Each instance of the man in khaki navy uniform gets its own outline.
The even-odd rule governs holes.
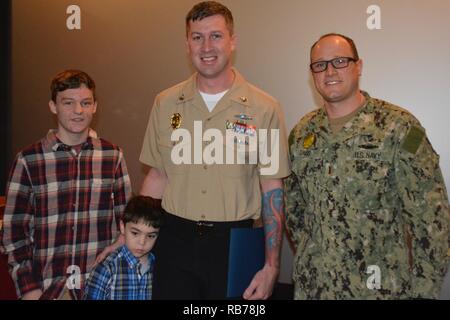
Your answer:
[[[231,64],[231,56],[235,46],[235,36],[233,32],[233,19],[230,11],[220,3],[209,1],[196,4],[186,16],[187,48],[193,64],[197,72],[186,81],[164,91],[157,96],[151,113],[141,152],[140,161],[151,167],[142,187],[141,193],[156,198],[162,198],[162,206],[167,211],[166,220],[155,248],[156,264],[153,297],[157,299],[222,299],[227,297],[228,250],[230,229],[236,227],[252,227],[254,221],[261,216],[265,228],[266,260],[264,267],[257,273],[243,295],[244,299],[266,299],[271,295],[279,270],[279,256],[283,225],[283,188],[282,179],[290,174],[285,129],[280,106],[272,97],[248,83]],[[260,129],[268,129],[267,141],[273,162],[260,162],[260,149],[248,142],[251,137],[259,137]],[[202,135],[209,129],[223,137],[220,147],[209,153],[218,161],[213,163],[202,158],[202,152],[208,153],[216,139],[206,138],[203,142]],[[234,148],[235,161],[248,161],[243,164],[225,164],[228,148]],[[180,164],[172,159],[173,153],[186,156],[183,152],[173,151],[184,146],[188,160]],[[171,135],[183,131],[191,137],[172,140]],[[230,144],[225,137],[227,128],[237,135]],[[279,134],[272,144],[271,129],[275,129]],[[249,160],[256,151],[258,161],[252,164]],[[245,152],[238,153],[239,147],[244,147]]]
[[[448,266],[449,223],[450,215],[446,189],[439,166],[439,156],[435,153],[420,124],[409,112],[384,101],[372,98],[366,93],[359,90],[359,77],[362,71],[362,63],[352,40],[342,35],[329,34],[320,38],[311,48],[311,69],[316,88],[324,100],[324,107],[309,113],[293,129],[289,138],[293,174],[286,181],[286,218],[287,228],[297,247],[294,265],[295,299],[382,299],[437,298]]]

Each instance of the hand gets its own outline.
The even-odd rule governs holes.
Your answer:
[[[266,264],[263,269],[257,272],[250,284],[244,293],[243,298],[247,300],[265,300],[269,298],[273,292],[273,288],[278,277],[279,272],[279,268],[273,267]]]
[[[110,253],[114,251],[114,250],[111,244],[111,246],[104,247],[106,248],[96,257],[93,267],[94,267],[103,261]]]
[[[41,289],[37,289],[30,291],[23,295],[21,299],[24,300],[39,300],[43,293]]]
[[[125,240],[123,235],[121,233],[114,243],[109,246],[105,247],[105,249],[97,256],[93,266],[94,267],[98,264],[102,262],[107,256],[121,246],[125,244]]]

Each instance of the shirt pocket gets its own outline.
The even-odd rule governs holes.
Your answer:
[[[341,160],[345,157],[346,161],[341,164],[343,170],[338,168],[341,177],[342,185],[341,193],[346,195],[349,200],[355,203],[356,207],[361,211],[375,212],[380,209],[387,208],[392,206],[392,199],[395,195],[392,194],[392,178],[394,174],[393,165],[393,155],[385,140],[384,134],[377,132],[367,132],[367,133],[356,135],[345,141],[345,148],[339,149]]]
[[[220,169],[222,176],[230,178],[248,178],[254,174],[258,164],[258,149],[253,144],[249,145],[245,145],[245,136],[235,141],[231,141],[227,142],[224,138],[223,149],[223,160]]]
[[[166,137],[168,138],[163,138],[159,141],[158,145],[163,163],[164,169],[168,175],[179,175],[186,174],[186,170],[188,170],[188,166],[192,163],[194,158],[192,142],[186,141],[182,141],[178,142],[170,140],[170,136]]]
[[[350,198],[357,202],[362,210],[377,210],[386,207],[385,198],[390,189],[389,186],[389,180],[391,163],[389,161],[368,159],[353,159],[348,161],[352,168],[345,179],[344,188],[345,192]]]
[[[304,150],[297,152],[294,156],[294,160],[292,163],[292,169],[293,173],[297,176],[298,181],[302,190],[302,194],[310,198],[318,197],[321,193],[323,180],[325,179],[325,167],[324,160],[320,151],[316,149],[317,150]]]
[[[96,210],[109,209],[113,207],[114,199],[114,179],[110,178],[92,178],[90,181],[90,202],[89,206],[91,210]]]
[[[56,214],[59,212],[64,212],[69,205],[68,201],[63,201],[63,199],[70,199],[71,193],[71,185],[69,181],[63,181],[61,182],[50,182],[44,185],[41,185],[33,188],[34,198],[36,211],[35,214],[38,217],[45,217]]]
[[[92,178],[90,183],[92,190],[101,192],[106,191],[112,191],[114,180],[110,178]]]

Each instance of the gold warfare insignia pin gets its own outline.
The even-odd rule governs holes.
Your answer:
[[[171,122],[171,126],[173,129],[177,129],[180,128],[182,120],[182,116],[178,113],[176,113],[172,115],[170,121]]]
[[[315,143],[316,139],[316,136],[312,133],[305,137],[303,144],[304,149],[308,149],[312,147]]]

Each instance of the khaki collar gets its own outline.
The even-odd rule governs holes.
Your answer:
[[[235,78],[232,86],[223,98],[224,101],[228,100],[250,107],[252,106],[251,96],[249,95],[250,91],[248,87],[248,84],[244,77],[234,68],[231,68],[235,74]],[[199,93],[196,80],[198,73],[194,73],[184,84],[181,88],[179,95],[178,94],[177,104],[182,104],[194,100],[194,102],[203,101]]]

